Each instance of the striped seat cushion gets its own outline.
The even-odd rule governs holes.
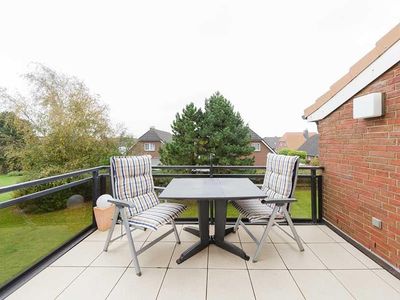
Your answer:
[[[232,201],[232,205],[241,213],[244,218],[248,218],[250,222],[254,222],[268,220],[273,210],[273,206],[267,205],[261,203],[260,199],[251,199],[249,200],[240,200]],[[284,217],[282,212],[278,212],[275,218],[279,219]]]
[[[278,155],[269,153],[267,156],[266,168],[263,185],[261,189],[265,192],[266,198],[275,199],[288,198],[292,196],[293,187],[295,178],[296,164],[299,157],[293,156]],[[262,204],[260,199],[253,199],[249,200],[232,201],[233,206],[238,209],[241,214],[252,222],[269,218],[275,205],[276,204]],[[283,218],[281,207],[278,211],[277,218]]]
[[[127,201],[133,204],[133,207],[128,209],[128,212],[130,216],[144,211],[153,207],[160,203],[154,191],[154,185],[152,176],[151,157],[147,155],[145,156],[115,157],[111,157],[111,166],[113,171],[114,187],[114,196],[118,199]]]
[[[150,229],[155,231],[158,227],[163,225],[171,221],[184,211],[186,207],[182,204],[174,203],[161,203],[157,205],[130,218],[129,223],[133,225]]]

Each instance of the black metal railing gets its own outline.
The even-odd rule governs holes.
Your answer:
[[[0,237],[0,264],[10,262],[10,266],[0,266],[7,273],[0,274],[0,296],[15,289],[55,260],[82,240],[96,229],[96,224],[92,208],[96,203],[96,199],[102,194],[111,193],[109,173],[109,166],[101,166],[87,169],[16,184],[0,188],[0,194],[9,193],[11,199],[0,202],[0,232],[4,232]],[[246,177],[257,183],[262,183],[264,175],[265,166],[216,166],[212,165],[194,166],[153,166],[153,175],[156,185],[167,185],[172,178],[197,177]],[[322,167],[300,166],[299,171],[299,182],[310,189],[308,202],[310,211],[309,216],[293,217],[294,223],[317,223],[322,221],[322,207],[323,203],[322,194]],[[23,240],[30,234],[29,229],[31,225],[39,229],[43,228],[43,236],[29,237],[28,241],[46,245],[52,236],[51,244],[46,247],[34,257],[27,261],[18,257],[18,249],[12,253],[13,259],[26,262],[15,266],[10,261],[9,250],[1,252],[2,246],[14,240]],[[76,206],[67,207],[58,211],[25,213],[25,208],[21,208],[27,203],[38,203],[49,197],[55,196],[59,193],[65,193],[60,196],[82,194],[83,202]],[[196,221],[196,214],[176,220],[179,222]],[[22,193],[16,196],[12,193],[29,188],[37,188],[31,193]],[[14,215],[23,215],[22,221],[16,221]],[[228,216],[228,221],[234,221],[234,216]],[[78,220],[72,225],[71,220]],[[36,219],[41,220],[36,223]]]

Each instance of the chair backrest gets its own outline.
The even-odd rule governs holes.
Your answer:
[[[267,156],[266,169],[262,190],[266,193],[267,197],[276,199],[283,198],[288,198],[293,197],[297,181],[297,177],[299,162],[299,156],[289,156],[273,154],[269,153]]]
[[[112,157],[110,159],[111,179],[113,194],[114,198],[130,202],[130,203],[134,204],[134,208],[127,209],[131,215],[136,214],[148,209],[158,204],[159,202],[158,198],[154,190],[154,184],[152,175],[151,158],[148,154],[144,156]]]

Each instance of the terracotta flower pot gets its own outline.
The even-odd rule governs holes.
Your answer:
[[[114,204],[111,206],[106,208],[102,208],[96,207],[93,208],[98,230],[103,231],[107,231],[111,226],[112,222],[112,218],[114,214],[115,209],[115,205]]]

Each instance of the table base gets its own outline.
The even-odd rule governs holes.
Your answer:
[[[179,264],[206,248],[208,245],[213,244],[221,248],[246,260],[249,260],[249,256],[241,249],[233,244],[224,240],[224,236],[232,232],[233,232],[233,227],[225,229],[227,205],[226,201],[216,201],[215,206],[215,235],[211,236],[209,234],[209,205],[208,201],[200,200],[199,199],[198,203],[199,229],[191,227],[186,227],[182,229],[191,233],[200,238],[200,241],[196,243],[183,252],[176,262]]]

